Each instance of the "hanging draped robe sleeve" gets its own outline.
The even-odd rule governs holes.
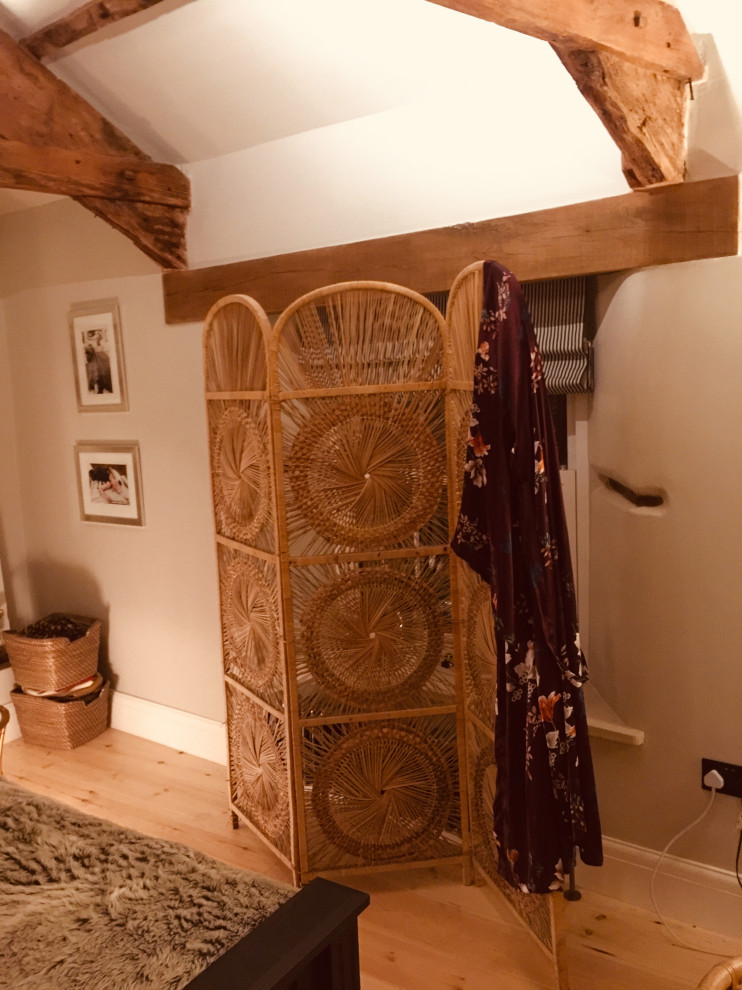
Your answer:
[[[508,882],[524,891],[542,893],[561,888],[577,845],[584,862],[600,866],[603,849],[582,689],[588,671],[579,644],[575,595],[555,438],[543,374],[543,364],[520,285],[510,271],[495,262],[484,263],[482,314],[475,362],[472,410],[461,507],[452,549],[490,585],[497,652],[495,755],[497,770],[494,821],[500,871]]]

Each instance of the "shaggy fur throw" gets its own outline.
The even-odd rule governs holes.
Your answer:
[[[179,990],[291,896],[294,890],[255,874],[229,867],[186,847],[146,836],[88,816],[0,779],[0,988],[11,990]]]

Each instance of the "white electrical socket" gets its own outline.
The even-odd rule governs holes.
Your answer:
[[[715,769],[708,771],[703,778],[703,784],[709,788],[718,790],[724,786],[724,780],[720,773]]]

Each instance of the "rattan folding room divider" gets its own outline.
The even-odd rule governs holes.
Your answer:
[[[470,416],[473,362],[481,304],[481,262],[461,272],[450,292],[447,321],[430,301],[406,288],[380,282],[354,282],[325,287],[298,299],[272,325],[257,301],[245,296],[227,296],[205,318],[204,361],[226,681],[231,805],[234,823],[245,821],[293,869],[296,880],[413,863],[462,862],[466,881],[472,866],[503,892],[549,952],[554,953],[553,898],[519,895],[497,875],[492,825],[495,659],[489,591],[448,549],[456,520]]]

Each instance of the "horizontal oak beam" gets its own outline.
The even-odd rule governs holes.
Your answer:
[[[42,59],[107,26],[162,2],[162,0],[92,0],[65,16],[61,17],[18,43],[38,59]]]
[[[633,4],[625,0],[429,0],[440,5],[561,46],[608,52],[655,71],[666,73],[683,80],[703,78],[704,68],[677,7],[659,0],[638,0]]]
[[[254,297],[268,313],[278,313],[302,294],[325,285],[348,280],[381,280],[401,284],[422,293],[446,290],[464,267],[480,259],[498,259],[524,281],[604,272],[736,254],[738,246],[739,177],[733,176],[690,183],[663,185],[609,198],[508,217],[187,271],[163,273],[163,289],[167,323],[202,321],[212,304],[229,293],[244,293]]]
[[[0,139],[0,188],[10,188],[72,196],[87,196],[176,206],[188,209],[190,205],[190,186],[187,178],[177,167],[148,161],[132,157],[119,157],[91,152],[39,146],[16,141]]]

